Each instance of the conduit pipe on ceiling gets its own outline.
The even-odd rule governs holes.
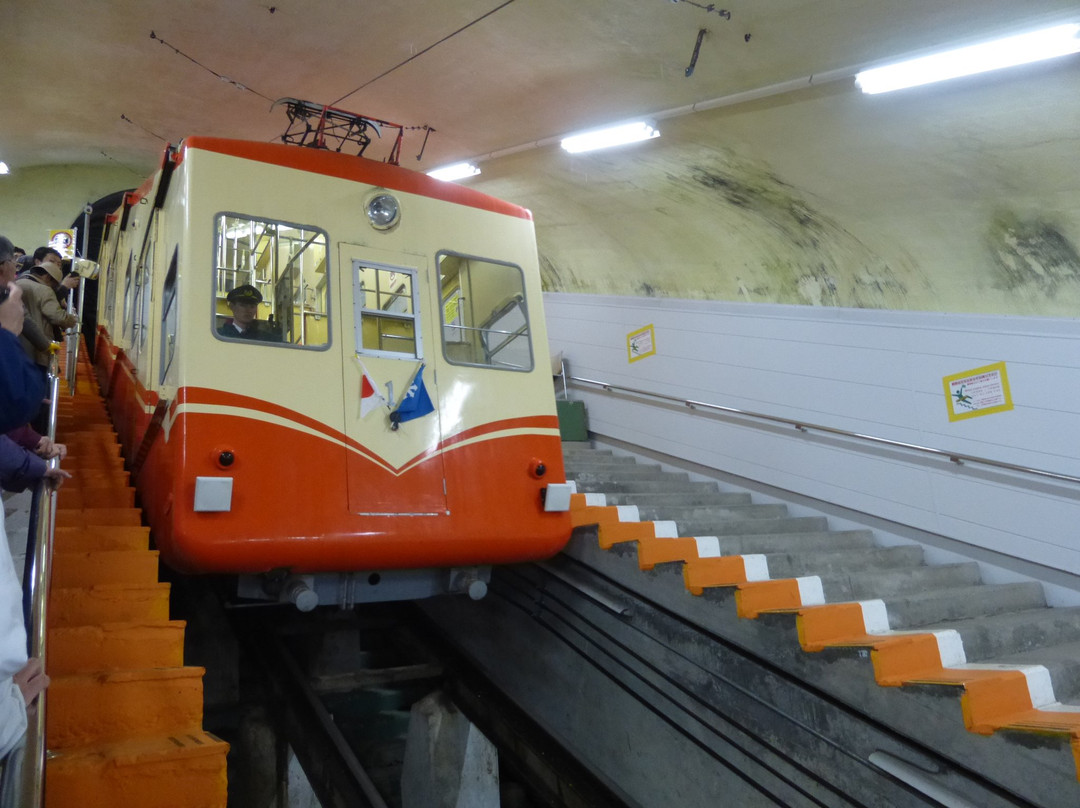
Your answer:
[[[806,76],[673,108],[653,113],[647,113],[636,117],[661,121],[686,115],[750,102],[823,85],[846,79],[852,79],[863,67],[847,67]],[[491,160],[535,149],[558,144],[569,133],[563,133],[523,144],[498,150],[468,158],[468,162],[474,163]]]
[[[657,121],[749,102],[824,85],[846,79],[853,79],[861,71],[882,62],[878,61],[818,73],[716,98],[653,113],[645,113],[637,117]],[[559,143],[571,132],[553,136],[469,158],[470,162],[481,162]],[[1035,20],[1029,20],[1034,26],[1036,22],[1047,25],[1069,21],[1073,15],[1063,18],[1061,14],[1042,14]],[[905,57],[895,57],[892,61],[900,61]]]

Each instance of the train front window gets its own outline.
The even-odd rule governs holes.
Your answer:
[[[418,292],[415,270],[353,260],[356,334],[356,348],[359,353],[392,357],[422,358],[418,322]]]
[[[227,213],[218,215],[216,219],[213,329],[220,338],[319,349],[325,349],[330,342],[327,234],[314,227]]]
[[[533,367],[530,326],[525,301],[524,277],[521,269],[515,265],[452,253],[442,252],[438,257],[441,294],[442,331],[444,355],[450,363],[529,372]]]

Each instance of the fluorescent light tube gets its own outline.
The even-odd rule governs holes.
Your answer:
[[[614,126],[567,137],[561,141],[562,148],[571,153],[577,153],[631,143],[659,137],[661,133],[651,124],[644,121]]]
[[[856,83],[864,93],[875,94],[1037,61],[1074,53],[1080,51],[1079,24],[1067,24],[970,46],[860,72],[856,76]]]
[[[478,167],[467,162],[461,162],[428,172],[427,175],[436,179],[450,182],[469,177],[478,175],[481,173]]]

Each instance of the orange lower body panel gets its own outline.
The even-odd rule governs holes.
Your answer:
[[[548,483],[565,480],[555,416],[510,419],[461,435],[397,469],[342,434],[295,413],[246,397],[188,388],[182,391],[148,453],[136,483],[162,559],[181,571],[255,573],[283,567],[298,572],[394,569],[504,563],[551,557],[565,545],[571,531],[569,514],[543,511],[542,491]],[[231,500],[228,511],[200,512],[195,510],[196,479],[200,477],[231,478]],[[542,478],[532,473],[539,458],[548,469]],[[231,452],[232,462],[226,466],[219,462],[223,451]],[[200,400],[219,402],[219,406],[200,406]],[[371,491],[370,504],[362,492]]]

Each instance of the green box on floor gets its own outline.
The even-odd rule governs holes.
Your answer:
[[[556,400],[560,432],[560,436],[563,441],[588,441],[584,402]]]

